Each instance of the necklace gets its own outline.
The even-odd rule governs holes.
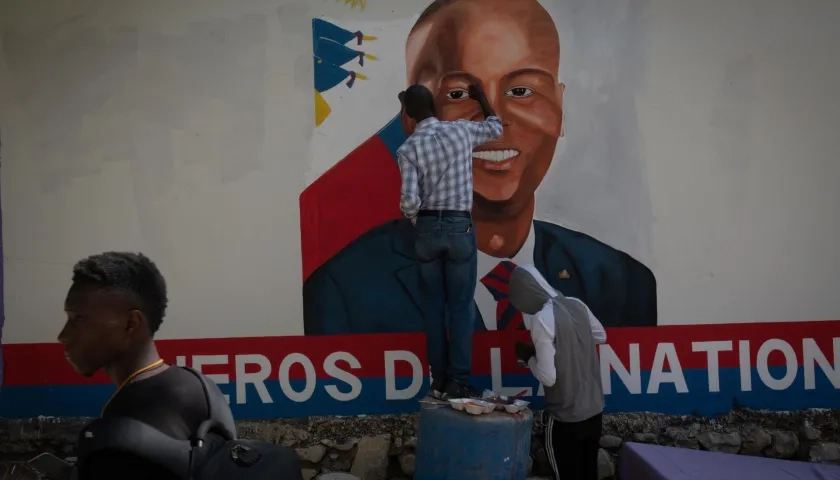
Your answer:
[[[109,399],[104,406],[100,415],[104,415],[105,411],[111,402],[124,387],[132,380],[137,376],[141,374],[151,370],[163,364],[164,363],[163,359],[160,359],[134,372],[121,383],[116,390]]]

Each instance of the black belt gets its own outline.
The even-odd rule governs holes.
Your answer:
[[[450,217],[471,218],[471,212],[466,211],[448,210],[420,210],[417,215],[427,217],[431,216],[434,217]]]

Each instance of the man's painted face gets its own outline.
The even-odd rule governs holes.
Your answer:
[[[496,141],[476,148],[473,156],[475,193],[490,202],[519,203],[530,199],[541,182],[551,162],[562,127],[562,103],[563,85],[558,83],[559,43],[555,25],[546,11],[534,0],[463,0],[438,11],[417,29],[408,42],[407,53],[409,83],[424,83],[434,92],[439,118],[443,120],[469,119],[483,120],[479,104],[468,97],[467,88],[470,83],[481,83],[492,106],[504,122],[504,135]]]
[[[66,322],[58,337],[59,342],[63,344],[67,361],[82,375],[90,376],[109,364],[122,353],[128,344],[127,321],[129,310],[125,308],[118,295],[93,287],[75,286],[70,289],[65,302]]]

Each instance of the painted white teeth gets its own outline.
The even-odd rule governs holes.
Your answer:
[[[516,150],[508,149],[510,150],[497,150],[483,151],[473,152],[473,158],[494,162],[500,162],[508,160],[518,155],[520,152]]]

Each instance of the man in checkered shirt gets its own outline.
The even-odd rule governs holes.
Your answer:
[[[431,370],[432,384],[430,395],[442,399],[480,396],[481,392],[469,385],[473,331],[475,319],[474,299],[477,277],[477,245],[471,214],[473,199],[473,148],[500,138],[503,131],[502,123],[491,107],[482,89],[476,85],[470,85],[461,95],[478,103],[486,120],[482,122],[459,120],[452,122],[438,121],[433,96],[424,85],[415,84],[399,95],[406,115],[417,124],[413,133],[397,151],[402,180],[400,209],[415,226],[415,254],[420,265],[421,283],[424,295],[423,314],[427,337],[427,355]],[[449,334],[447,338],[446,311],[449,315]]]

